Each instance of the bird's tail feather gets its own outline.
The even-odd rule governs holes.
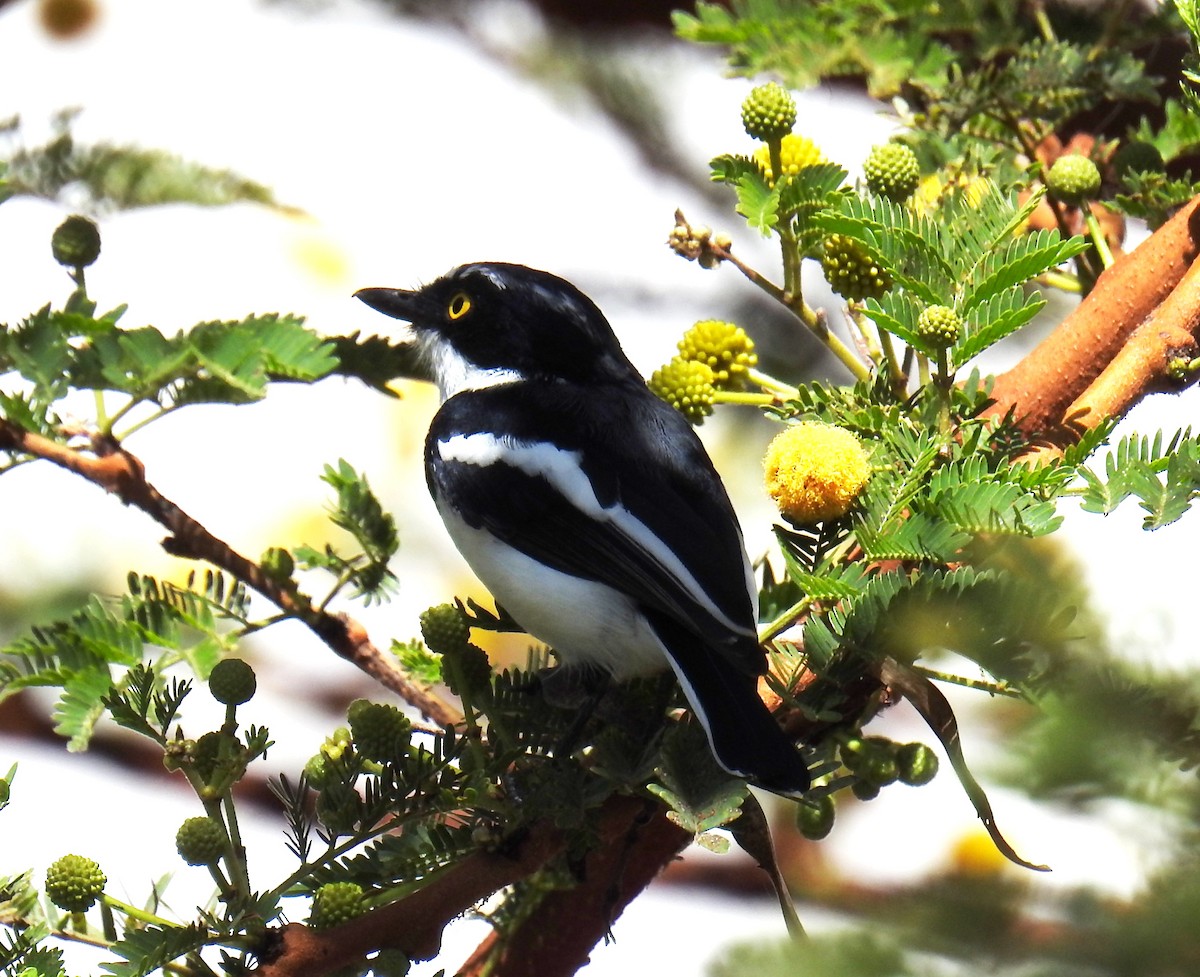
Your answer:
[[[757,677],[746,673],[699,641],[696,636],[672,620],[651,614],[652,626],[665,647],[673,669],[696,716],[706,731],[714,756],[724,769],[770,791],[796,797],[809,789],[810,778],[805,759],[789,740],[757,693]]]

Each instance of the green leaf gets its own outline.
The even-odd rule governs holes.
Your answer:
[[[952,349],[952,359],[956,367],[960,367],[996,343],[1010,335],[1034,319],[1047,303],[1038,292],[1027,293],[1021,286],[1015,285],[1006,291],[994,295],[985,302],[975,305],[965,317],[963,334]]]
[[[982,482],[965,482],[931,493],[933,507],[940,518],[972,534],[991,533],[1005,533],[1031,537],[1044,535],[1056,530],[1062,521],[1054,504],[1031,497],[1017,485],[1005,481]]]
[[[327,341],[338,364],[332,372],[338,375],[353,378],[380,392],[395,396],[387,385],[396,378],[403,378],[432,381],[433,377],[428,364],[421,355],[416,344],[409,342],[395,343],[388,339],[375,335],[363,337],[357,332],[345,336],[331,337]]]
[[[89,145],[77,143],[70,131],[73,115],[64,113],[57,121],[58,132],[49,142],[32,148],[21,147],[10,157],[5,191],[10,195],[28,195],[53,200],[61,199],[69,189],[73,206],[87,210],[129,209],[175,203],[189,203],[201,206],[220,206],[247,201],[274,208],[294,210],[278,203],[269,188],[229,170],[206,166],[161,150],[101,142]]]
[[[140,928],[129,927],[125,931],[122,939],[111,947],[112,951],[122,958],[124,962],[106,962],[101,964],[103,971],[116,977],[143,977],[186,955],[196,952],[213,942],[222,942],[219,936],[196,924],[186,926],[170,927],[150,925]]]
[[[760,231],[763,236],[769,236],[779,220],[779,190],[768,185],[762,174],[746,173],[737,180],[737,212],[745,217],[750,226]]]
[[[110,690],[112,678],[108,666],[100,666],[76,672],[63,683],[63,694],[54,710],[55,732],[69,739],[68,750],[75,753],[86,749],[97,722],[104,713],[103,699]]]
[[[958,307],[961,314],[969,314],[973,309],[1059,265],[1088,248],[1088,241],[1079,235],[1063,242],[1057,231],[1039,230],[1030,234],[1018,236],[1005,242],[999,241],[984,250],[970,271]]]
[[[1105,473],[1102,477],[1089,468],[1079,468],[1079,475],[1082,479],[1081,506],[1085,511],[1107,514],[1129,497],[1136,497],[1147,514],[1143,524],[1147,530],[1160,528],[1180,518],[1200,494],[1200,436],[1194,436],[1187,429],[1178,432],[1165,443],[1162,432],[1157,432],[1153,438],[1131,434],[1121,439],[1105,459]]]
[[[345,460],[340,460],[336,468],[326,465],[322,479],[335,488],[338,494],[337,502],[331,511],[331,519],[336,525],[350,533],[361,547],[364,559],[353,566],[353,579],[360,595],[370,600],[382,600],[393,585],[395,578],[386,566],[400,545],[393,516],[385,512],[363,476],[356,472]],[[303,555],[308,556],[310,551],[306,549]]]

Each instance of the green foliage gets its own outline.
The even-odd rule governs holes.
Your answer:
[[[356,595],[371,601],[385,600],[395,585],[395,576],[388,568],[388,563],[400,546],[394,518],[384,510],[365,479],[344,460],[339,460],[337,467],[326,465],[322,479],[337,491],[337,500],[329,509],[331,522],[351,535],[360,549],[360,554],[346,557],[327,544],[322,552],[306,546],[296,548],[295,556],[304,568],[320,567],[336,574],[355,588]]]
[[[45,145],[29,148],[19,145],[7,154],[6,196],[26,195],[58,200],[69,187],[74,194],[84,193],[89,210],[119,210],[184,202],[201,206],[222,206],[239,202],[249,202],[277,208],[281,207],[268,187],[227,170],[204,166],[164,151],[102,143],[79,145],[70,131],[76,112],[61,112],[54,121],[56,133]],[[19,125],[13,124],[2,135],[14,142],[19,133]]]
[[[1143,62],[1126,52],[1112,49],[1097,50],[1081,43],[1035,39],[1022,44],[1008,57],[991,60],[971,71],[955,64],[928,94],[937,107],[928,118],[934,130],[946,135],[961,133],[980,140],[1011,144],[1017,121],[1028,127],[1025,137],[1032,146],[1085,110],[1105,99],[1151,103],[1158,101],[1152,80],[1146,77]]]
[[[1081,467],[1078,472],[1084,483],[1081,495],[1081,505],[1086,511],[1108,514],[1129,497],[1137,498],[1146,515],[1142,524],[1148,530],[1158,529],[1179,519],[1200,495],[1200,436],[1193,436],[1188,428],[1164,441],[1163,431],[1152,436],[1126,435],[1106,457],[1103,477],[1090,467]]]
[[[150,652],[156,655],[156,668],[162,669],[187,660],[200,675],[206,675],[218,658],[235,643],[229,626],[244,624],[245,591],[241,583],[228,584],[222,576],[208,572],[199,588],[193,576],[185,588],[130,573],[127,593],[117,601],[106,601],[94,595],[68,619],[32,628],[28,636],[16,639],[0,649],[0,700],[34,685],[60,688],[62,693],[55,710],[56,731],[68,738],[70,750],[84,750],[104,709],[103,699],[123,669],[139,665]],[[125,682],[137,671],[126,673]]]
[[[833,4],[793,4],[772,0],[736,0],[728,6],[698,2],[695,16],[676,11],[674,21],[677,34],[691,41],[729,47],[731,67],[748,77],[764,72],[780,77],[792,88],[807,88],[823,78],[865,74],[870,92],[878,98],[897,93],[902,83],[911,80],[931,82],[941,77],[955,56],[950,46],[937,38],[936,34],[961,29],[970,8],[988,7],[992,4],[944,3],[931,8],[928,4],[856,2]]]

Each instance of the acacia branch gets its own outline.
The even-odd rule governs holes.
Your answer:
[[[1028,435],[1063,444],[1076,440],[1080,429],[1068,422],[1068,414],[1097,378],[1109,370],[1141,325],[1177,288],[1200,252],[1200,196],[1192,200],[1137,248],[1122,257],[1101,275],[1092,291],[1051,334],[1014,367],[996,378],[992,394],[995,403],[985,413],[1000,418],[1012,410],[1019,427]],[[1126,410],[1129,405],[1160,386],[1151,385],[1127,390]]]
[[[43,459],[80,476],[148,515],[171,533],[160,543],[169,554],[185,558],[205,561],[247,584],[290,616],[304,622],[330,649],[406,700],[429,719],[441,725],[453,725],[461,721],[461,713],[412,680],[392,656],[375,647],[362,625],[347,615],[330,613],[318,608],[289,581],[280,581],[215,536],[146,480],[144,463],[111,439],[97,439],[90,451],[83,451],[25,429],[7,419],[0,419],[0,449]]]
[[[290,924],[277,931],[278,944],[256,972],[256,977],[323,977],[378,949],[396,949],[412,960],[430,959],[439,952],[444,927],[498,890],[526,878],[566,850],[567,835],[549,822],[538,822],[516,843],[494,851],[478,850],[410,896],[321,933],[300,924]],[[585,860],[585,882],[535,913],[536,924],[517,930],[518,950],[510,944],[489,974],[549,977],[574,973],[620,911],[692,837],[669,822],[656,804],[649,818],[645,800],[615,794],[604,803],[600,815],[596,847]],[[569,944],[580,962],[568,970],[559,944]],[[633,843],[624,847],[617,843],[635,827],[640,827]],[[484,972],[468,962],[461,974],[476,974]],[[491,938],[483,946],[494,946]]]
[[[1200,352],[1200,261],[1196,261],[1176,287],[1133,333],[1101,373],[1065,411],[1063,423],[1077,434],[1094,427],[1106,418],[1122,416],[1148,393],[1178,391],[1196,374],[1181,376],[1174,363],[1194,360]]]
[[[693,835],[669,821],[662,807],[650,801],[634,802],[623,806],[619,818],[612,818],[610,835],[584,858],[579,885],[550,894],[516,930],[503,936],[496,931],[486,938],[458,972],[458,977],[568,977],[587,964],[592,950],[605,936],[621,913],[693,840]]]

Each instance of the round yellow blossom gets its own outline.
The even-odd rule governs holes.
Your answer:
[[[847,430],[818,422],[804,422],[788,428],[775,437],[768,447],[764,459],[766,488],[784,515],[796,523],[806,525],[844,515],[867,482],[871,469],[867,453],[857,436]]]
[[[818,147],[807,137],[793,133],[783,137],[780,152],[782,169],[786,175],[796,175],[801,169],[826,162],[825,158]],[[762,145],[754,154],[754,159],[762,168],[769,183],[774,181],[768,147]]]

